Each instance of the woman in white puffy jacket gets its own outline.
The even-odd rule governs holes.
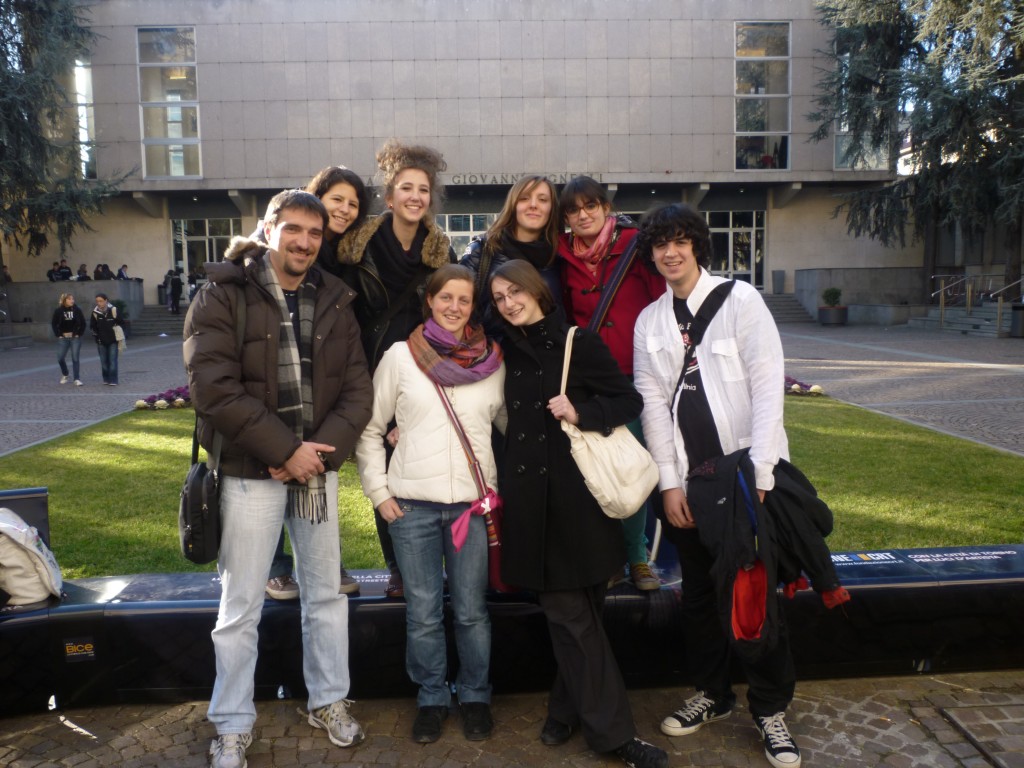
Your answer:
[[[447,573],[459,662],[455,683],[466,739],[487,739],[493,727],[489,704],[490,622],[485,598],[488,576],[487,535],[482,517],[471,514],[464,543],[456,550],[452,524],[481,496],[457,432],[441,397],[442,390],[466,432],[488,488],[497,487],[497,475],[491,445],[491,424],[504,420],[503,391],[505,371],[500,348],[469,324],[474,302],[474,274],[464,266],[448,265],[437,269],[426,285],[425,323],[414,330],[407,341],[394,344],[384,355],[374,375],[374,403],[372,417],[357,446],[357,463],[364,491],[389,526],[405,588],[407,607],[407,673],[418,687],[418,713],[411,732],[415,741],[425,743],[438,740],[451,703],[443,615],[443,581]],[[386,464],[383,439],[393,418],[398,425],[398,437],[390,464]]]

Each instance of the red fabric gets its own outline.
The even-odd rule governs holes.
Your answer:
[[[842,587],[836,587],[838,588],[822,593],[822,598],[826,608],[830,609],[849,601],[851,597],[848,591]]]
[[[794,599],[796,592],[809,588],[809,584],[806,578],[801,576],[793,582],[784,585],[783,592],[784,596],[789,599]]]
[[[501,529],[503,506],[500,502],[495,508],[483,514],[487,532],[488,544],[488,569],[489,585],[491,589],[500,592],[507,592],[514,591],[514,588],[504,582],[501,576]]]
[[[631,376],[633,371],[633,329],[639,313],[652,302],[663,294],[667,288],[664,278],[649,271],[637,256],[625,277],[606,315],[604,327],[600,328],[600,334],[624,374]],[[573,255],[570,236],[567,232],[559,238],[558,254],[560,259],[564,308],[570,324],[586,328],[601,298],[601,291],[593,291],[596,278],[579,258]],[[604,269],[605,281],[610,276],[618,259],[637,235],[637,229],[622,229],[618,240],[612,247],[609,261],[599,269],[598,276]]]
[[[742,568],[738,570],[732,591],[732,631],[735,640],[756,640],[760,638],[766,615],[767,583],[766,571],[762,561],[757,560],[750,569]]]

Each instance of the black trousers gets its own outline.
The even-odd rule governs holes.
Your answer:
[[[731,653],[728,638],[719,613],[715,585],[710,573],[713,561],[712,554],[701,544],[697,529],[681,529],[665,523],[663,527],[665,536],[677,547],[681,567],[683,632],[686,646],[687,668],[696,688],[717,702],[732,704],[736,699],[731,687],[730,670]],[[779,634],[777,646],[753,664],[737,658],[748,682],[748,703],[752,716],[766,716],[784,711],[792,700],[795,688],[795,673],[787,631],[780,607],[779,616]],[[771,599],[779,599],[773,591]]]
[[[550,717],[562,723],[581,727],[586,744],[596,752],[607,752],[620,747],[637,734],[623,679],[602,624],[602,614],[607,585],[603,583],[588,588],[539,593],[539,602],[546,615],[558,669],[549,698],[548,711]]]

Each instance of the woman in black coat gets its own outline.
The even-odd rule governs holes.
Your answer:
[[[629,765],[653,768],[667,766],[667,753],[638,739],[622,677],[604,630],[601,618],[609,574],[619,567],[625,555],[621,522],[606,517],[586,487],[558,420],[566,419],[581,429],[609,433],[616,427],[637,418],[644,404],[598,335],[577,329],[565,395],[559,394],[567,329],[542,276],[525,260],[513,260],[499,266],[491,275],[490,292],[497,311],[505,321],[505,400],[508,417],[503,476],[500,485],[505,505],[502,547],[502,580],[537,592],[549,626],[558,671],[549,699],[549,712],[541,734],[542,743],[552,746],[564,743],[579,726],[589,747],[598,752],[613,752]]]

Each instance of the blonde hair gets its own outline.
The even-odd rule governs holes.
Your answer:
[[[74,295],[70,293],[61,293],[58,306],[63,308],[65,301],[69,298],[74,299]]]
[[[439,175],[447,169],[447,164],[440,152],[424,145],[405,145],[393,138],[387,141],[376,154],[376,160],[379,170],[380,185],[384,190],[386,199],[392,197],[397,176],[404,170],[415,169],[424,172],[428,178],[431,194],[428,212],[431,216],[435,214],[444,197],[444,187]]]

